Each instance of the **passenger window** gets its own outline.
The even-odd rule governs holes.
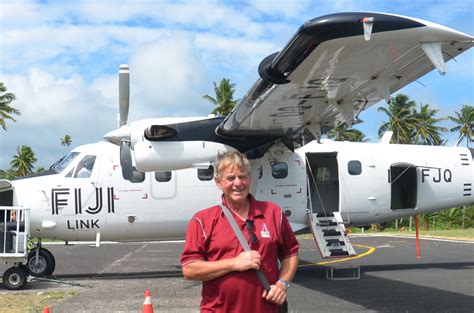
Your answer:
[[[321,167],[317,168],[316,178],[318,182],[329,182],[330,180],[331,175],[330,174],[330,169],[327,167]]]
[[[96,158],[96,156],[90,155],[86,155],[78,164],[76,168],[76,171],[74,177],[79,178],[89,178],[92,172],[93,168]]]
[[[199,169],[198,168],[197,173],[199,180],[204,181],[209,181],[213,179],[214,175],[214,170],[213,166],[209,166],[209,168],[205,169]]]
[[[348,162],[348,173],[351,175],[360,175],[362,171],[361,164],[361,162],[356,160],[353,160]]]
[[[287,177],[288,175],[288,167],[286,163],[282,162],[271,162],[272,174],[272,176],[276,179],[282,179]]]
[[[131,180],[129,180],[133,183],[140,183],[144,181],[145,179],[145,173],[140,171],[135,168],[137,167],[133,167],[133,171]]]
[[[172,172],[170,171],[165,171],[163,172],[155,172],[155,180],[158,182],[167,182],[171,180],[172,176]]]

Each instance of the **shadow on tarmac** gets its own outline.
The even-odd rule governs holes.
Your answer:
[[[88,273],[74,274],[70,274],[54,275],[47,278],[51,279],[55,279],[59,280],[64,279],[79,279],[77,280],[86,279],[126,279],[149,278],[167,278],[182,277],[183,275],[181,270],[174,271],[151,271],[131,272],[119,273],[121,272],[109,273]]]
[[[371,275],[370,272],[381,272],[437,269],[460,270],[472,270],[474,262],[463,262],[457,263],[411,264],[376,265],[361,266],[361,280],[341,280],[335,281],[326,279],[326,269],[331,266],[309,266],[299,267],[293,282],[304,287],[330,296],[345,301],[379,312],[471,312],[474,305],[474,297],[463,294],[402,281],[404,275],[412,276],[414,272],[398,273],[400,281]],[[467,284],[466,288],[471,289],[466,292],[471,294],[474,286]],[[300,265],[313,264],[315,263],[300,260]],[[450,284],[456,284],[456,281],[451,281]],[[447,286],[446,282],[442,282],[443,286]],[[324,310],[324,302],[320,308]]]

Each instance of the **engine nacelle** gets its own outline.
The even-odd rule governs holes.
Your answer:
[[[219,143],[204,141],[161,141],[155,142],[144,140],[135,144],[133,148],[136,166],[138,170],[146,172],[155,171],[165,171],[183,169],[193,167],[207,167],[214,162],[218,154],[232,150],[229,146]]]

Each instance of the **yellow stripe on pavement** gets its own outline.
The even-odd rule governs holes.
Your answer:
[[[365,252],[352,257],[345,258],[328,261],[318,262],[320,263],[313,263],[300,265],[297,267],[303,267],[319,265],[323,265],[327,264],[343,262],[364,257],[369,255],[375,252],[376,248],[374,247],[356,244],[352,245],[355,246],[367,249]]]

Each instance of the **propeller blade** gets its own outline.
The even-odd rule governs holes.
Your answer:
[[[121,64],[119,71],[119,110],[120,116],[119,127],[123,126],[123,125],[127,124],[129,110],[130,96],[130,91],[129,70],[129,66],[126,64]]]
[[[130,142],[124,140],[121,142],[120,151],[120,162],[122,170],[122,174],[124,179],[131,181],[133,174],[133,170],[132,159],[131,155]]]

